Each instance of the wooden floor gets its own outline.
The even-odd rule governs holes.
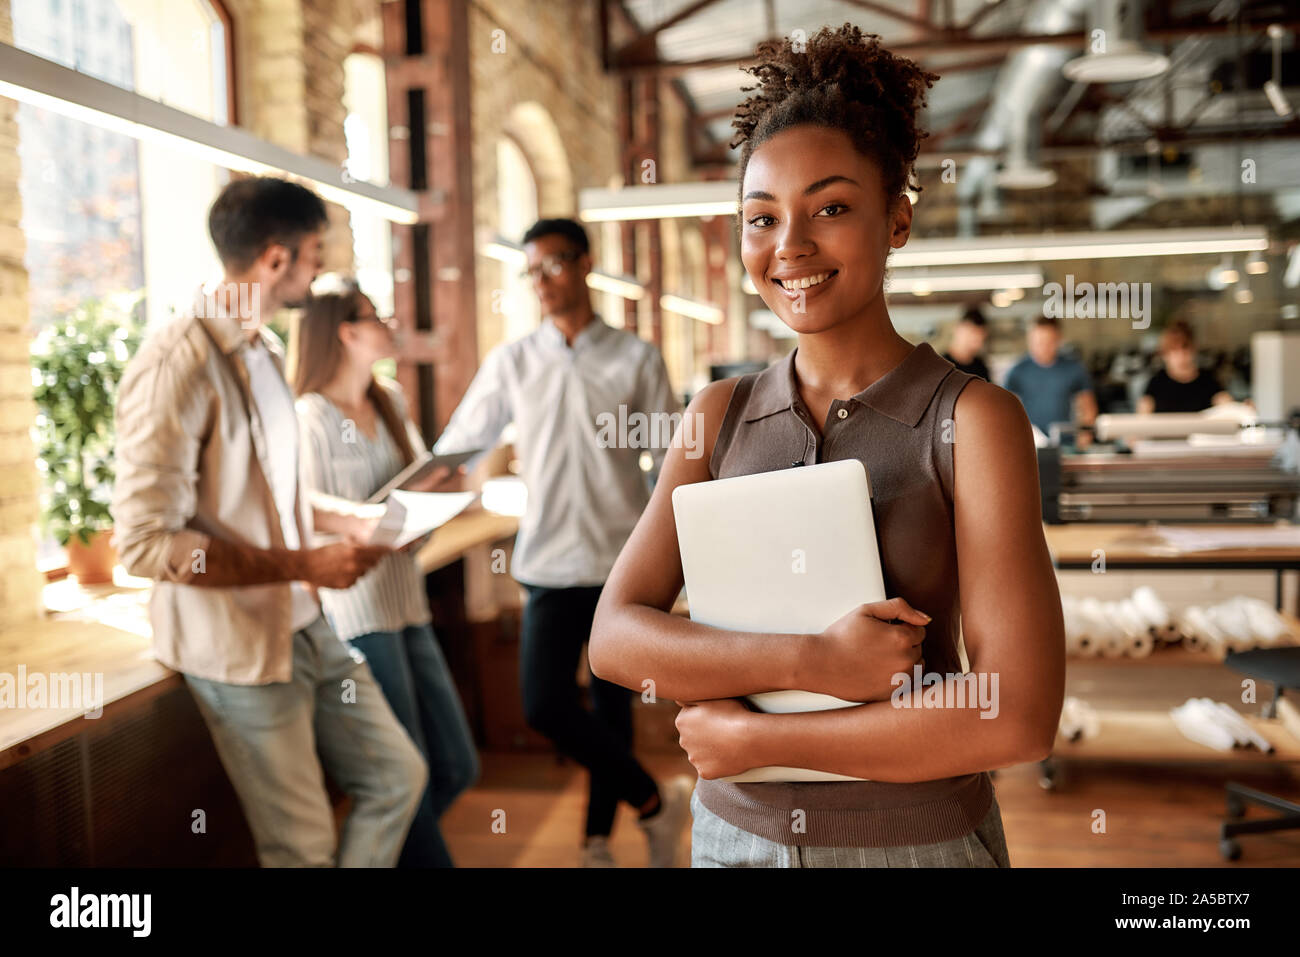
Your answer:
[[[1218,837],[1223,811],[1223,768],[1190,766],[1164,768],[1063,761],[1055,791],[1042,790],[1036,765],[1001,770],[994,778],[1013,867],[1237,867],[1300,867],[1300,832],[1242,837],[1243,857],[1233,865],[1219,857]],[[444,832],[456,862],[467,867],[578,867],[586,799],[586,774],[579,766],[546,755],[484,754],[482,780],[443,817]],[[622,806],[610,845],[621,867],[645,867],[646,846],[630,809]],[[1231,779],[1300,802],[1300,776],[1281,768],[1252,769],[1233,767]],[[692,770],[685,758],[664,754],[642,759],[656,779]],[[1093,833],[1094,811],[1105,811],[1105,833]],[[495,811],[504,811],[505,833],[492,832]],[[683,864],[689,865],[689,825],[683,837]],[[1249,809],[1246,820],[1266,815],[1257,808]]]

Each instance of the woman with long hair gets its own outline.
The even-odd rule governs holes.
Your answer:
[[[408,415],[403,394],[397,384],[374,377],[374,363],[396,354],[397,342],[392,321],[379,318],[373,304],[352,281],[333,277],[317,281],[316,289],[333,284],[331,291],[318,291],[307,304],[295,333],[292,379],[301,434],[303,483],[310,492],[361,504],[405,466],[427,450]],[[394,552],[347,590],[320,589],[322,606],[338,634],[364,655],[390,706],[428,762],[429,782],[399,861],[399,866],[453,866],[437,822],[456,797],[478,779],[479,763],[464,710],[435,635],[424,582],[412,547]],[[374,530],[375,520],[317,512],[317,530],[365,541]],[[444,469],[427,480],[430,487],[448,477]]]
[[[797,43],[763,44],[752,72],[759,83],[739,110],[741,255],[746,271],[769,308],[798,335],[796,350],[764,371],[711,384],[687,408],[706,440],[703,455],[686,455],[679,443],[670,451],[651,500],[608,580],[591,633],[590,662],[598,676],[633,688],[653,679],[657,694],[684,703],[677,720],[681,744],[701,776],[692,799],[694,866],[1010,866],[989,770],[1045,758],[1055,737],[1064,688],[1064,644],[1059,592],[1041,526],[1035,450],[1025,411],[1013,394],[958,370],[926,344],[912,345],[892,325],[883,288],[888,254],[908,241],[913,212],[906,191],[922,137],[917,115],[935,77],[849,24]],[[704,626],[669,613],[684,581],[670,495],[680,485],[849,458],[860,460],[869,473],[888,600],[859,607],[813,636],[743,633]],[[985,707],[897,707],[891,691],[920,664],[941,682],[961,680],[960,634],[972,675],[994,694]],[[737,698],[780,689],[800,689],[864,703],[858,707],[797,714],[754,713]],[[802,767],[864,779],[840,782],[738,783],[719,779],[766,765]]]

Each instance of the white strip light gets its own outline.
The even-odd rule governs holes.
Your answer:
[[[886,291],[890,293],[926,295],[932,292],[939,292],[1019,288],[1038,288],[1042,286],[1044,277],[1040,271],[1023,271],[997,274],[925,274],[921,273],[891,274],[886,281]]]
[[[736,184],[727,180],[660,185],[636,186],[617,189],[582,189],[579,196],[579,217],[588,222],[647,220],[672,218],[734,215],[737,211]]]
[[[947,239],[914,239],[890,256],[891,266],[898,267],[1040,262],[1079,259],[1099,259],[1156,256],[1217,254],[1266,250],[1269,242],[1264,227],[1141,230]],[[580,192],[580,217],[586,221],[645,220],[691,216],[736,215],[735,183],[726,180],[676,184],[639,186],[616,189],[585,189]]]
[[[984,237],[975,239],[915,240],[890,256],[889,263],[895,267],[1038,262],[1081,259],[1100,259],[1179,255],[1198,255],[1265,250],[1268,246],[1267,232],[1263,227],[1219,228],[1074,233],[1034,236]]]
[[[226,169],[256,175],[273,175],[291,178],[313,188],[325,199],[353,210],[370,212],[396,223],[411,224],[418,222],[418,196],[412,191],[396,187],[384,187],[350,178],[343,169],[318,158],[302,156],[258,138],[239,128],[219,125],[0,42],[0,95],[136,139],[174,149]]]
[[[725,313],[720,307],[672,295],[663,295],[660,299],[661,308],[681,315],[711,324],[718,325],[723,323],[725,319]]]
[[[593,269],[587,276],[587,287],[603,292],[611,293],[625,299],[638,301],[645,297],[644,287],[634,279]],[[479,249],[481,255],[517,268],[524,268],[527,263],[527,257],[522,247],[505,239],[498,237],[483,244]]]

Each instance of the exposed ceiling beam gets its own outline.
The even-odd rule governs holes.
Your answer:
[[[891,52],[917,59],[923,59],[929,56],[966,52],[985,54],[988,58],[1005,55],[1028,46],[1050,45],[1083,48],[1089,36],[1081,31],[1060,34],[968,36],[959,31],[939,31],[929,39],[888,43]],[[612,70],[619,73],[637,73],[654,72],[676,75],[687,70],[733,66],[738,68],[754,61],[753,56],[721,56],[682,61],[664,61],[656,58],[630,62],[617,57]],[[1147,30],[1146,37],[1151,42],[1176,40],[1193,36],[1230,36],[1235,34],[1237,24],[1233,23],[1192,23],[1158,26]],[[1278,22],[1284,30],[1294,32],[1300,29],[1300,19],[1280,20],[1259,19],[1241,23],[1241,30],[1256,32],[1264,30],[1271,22]],[[770,42],[782,42],[778,37]]]
[[[658,34],[667,29],[688,19],[703,10],[721,1],[719,0],[697,0],[653,26],[640,30],[640,35],[617,51],[614,59],[618,63],[654,61],[658,59],[656,42]]]
[[[885,5],[875,0],[843,0],[845,2],[880,15],[909,25],[921,31],[927,35],[933,34],[937,28],[927,19],[922,19]]]

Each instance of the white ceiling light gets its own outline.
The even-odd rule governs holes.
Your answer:
[[[316,190],[325,199],[351,209],[371,212],[396,223],[411,224],[419,221],[417,194],[409,190],[356,181],[340,167],[315,157],[302,156],[258,138],[237,127],[222,126],[0,42],[0,95],[145,142],[155,143],[190,155],[225,169],[256,175],[274,175],[294,179]]]
[[[644,287],[638,282],[629,278],[592,270],[587,277],[587,283],[589,287],[600,291],[610,293],[632,301],[639,301],[645,297]]]
[[[1169,67],[1168,57],[1145,50],[1132,41],[1120,41],[1105,53],[1090,53],[1063,64],[1062,72],[1068,80],[1085,84],[1126,82],[1147,79],[1163,74]]]
[[[1260,257],[1255,257],[1246,262],[1245,269],[1248,274],[1255,275],[1267,274],[1269,268],[1267,261]]]
[[[1068,80],[1078,83],[1119,83],[1151,78],[1167,71],[1169,67],[1168,57],[1143,49],[1140,42],[1144,4],[1127,0],[1094,0],[1089,11],[1088,50],[1085,54],[1064,64],[1061,71]]]
[[[1267,33],[1270,38],[1272,47],[1272,78],[1264,83],[1263,90],[1276,114],[1282,118],[1289,118],[1294,111],[1283,91],[1281,84],[1281,41],[1286,31],[1279,24],[1271,24],[1267,29]]]
[[[720,307],[672,295],[663,295],[660,299],[660,307],[666,310],[711,324],[721,324],[725,319],[725,313]]]
[[[1013,161],[996,173],[995,180],[998,186],[1004,189],[1019,190],[1028,190],[1048,188],[1056,183],[1057,175],[1054,170],[1022,161]]]
[[[736,184],[730,181],[708,181],[659,185],[635,186],[616,189],[584,188],[579,195],[579,217],[586,222],[621,221],[726,215],[734,215],[737,209]]]
[[[1022,270],[1014,272],[992,273],[975,273],[892,271],[887,280],[887,291],[891,293],[909,293],[913,295],[927,295],[934,292],[971,291],[1031,287],[1040,288],[1044,281],[1043,273],[1037,270]]]
[[[889,260],[891,267],[958,265],[993,263],[1024,263],[1080,259],[1099,259],[1260,251],[1268,248],[1267,231],[1262,227],[1225,227],[1221,228],[1116,231],[977,237],[964,239],[910,240],[907,246],[892,253]]]

